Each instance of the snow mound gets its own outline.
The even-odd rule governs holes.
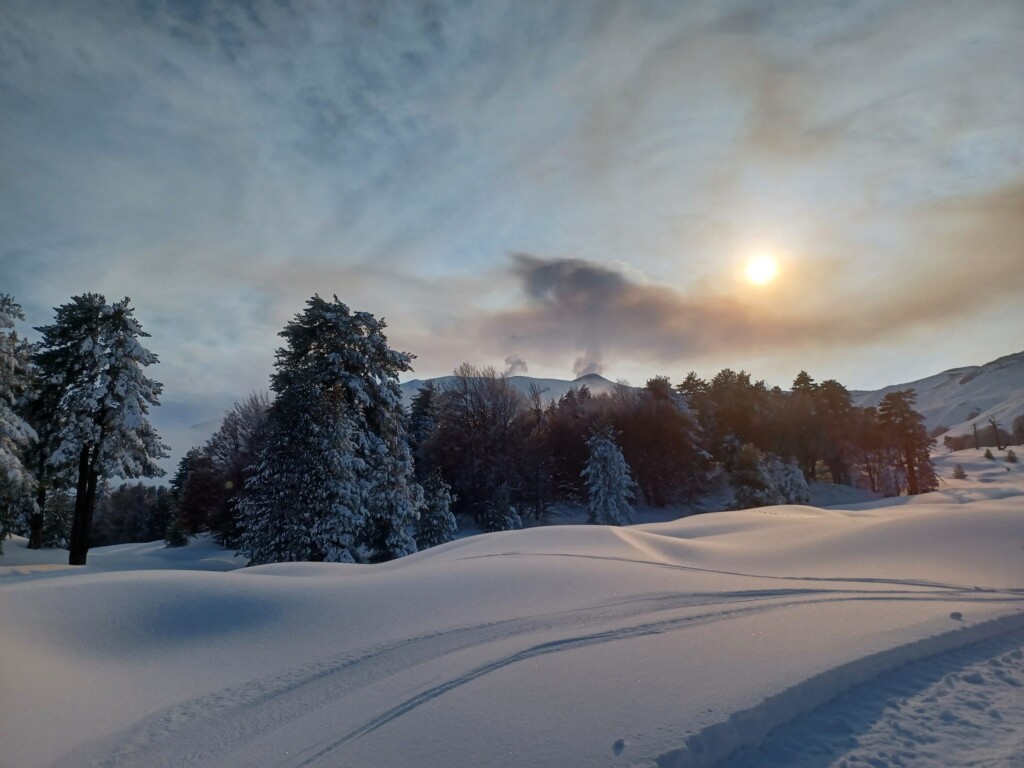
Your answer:
[[[548,765],[635,766],[705,765],[770,741],[770,732],[803,714],[811,715],[845,692],[874,688],[916,662],[1017,631],[1024,625],[1024,514],[1019,473],[1003,483],[1018,495],[1001,497],[972,473],[966,481],[900,506],[858,505],[854,510],[787,506],[692,516],[671,522],[626,527],[555,526],[469,537],[380,565],[289,563],[225,572],[198,569],[238,562],[205,541],[177,553],[154,544],[109,548],[83,568],[15,574],[0,580],[0,721],[6,725],[0,763],[21,766],[234,766],[373,765],[406,766]],[[44,567],[40,553],[26,554],[14,543],[0,568]],[[994,668],[969,671],[958,684],[994,677]],[[1009,719],[1009,708],[992,697],[990,705]],[[7,558],[36,560],[12,566]]]
[[[209,535],[200,535],[181,548],[168,548],[163,541],[123,544],[92,548],[88,557],[90,570],[97,568],[106,570],[175,569],[222,571],[237,569],[244,566],[246,562],[215,543]],[[64,549],[50,549],[32,550],[27,548],[28,540],[13,534],[4,543],[4,553],[0,558],[0,577],[31,575],[79,568],[68,565],[68,551]]]

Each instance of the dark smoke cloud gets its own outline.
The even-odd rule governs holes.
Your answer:
[[[505,362],[504,376],[511,376],[528,373],[528,365],[524,359],[517,355],[513,354],[506,357]]]
[[[609,356],[637,362],[686,362],[723,354],[835,349],[895,340],[926,329],[947,330],[951,322],[1018,303],[1024,295],[1024,189],[1023,183],[993,193],[926,208],[906,218],[922,248],[933,254],[927,262],[908,262],[875,277],[859,269],[860,261],[852,246],[840,261],[813,273],[806,270],[784,276],[771,290],[761,293],[741,287],[726,295],[726,285],[686,293],[661,285],[639,283],[609,266],[577,259],[514,254],[510,271],[520,283],[525,299],[524,306],[484,318],[483,333],[494,344],[510,342],[547,360],[559,355],[574,358],[574,375],[603,371],[602,361]]]

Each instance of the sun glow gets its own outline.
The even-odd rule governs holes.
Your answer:
[[[773,255],[766,253],[762,253],[751,258],[747,263],[744,270],[744,274],[748,282],[757,285],[763,285],[768,283],[775,279],[778,273],[778,261]]]

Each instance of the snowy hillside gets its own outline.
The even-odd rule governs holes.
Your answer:
[[[985,756],[989,765],[1010,765],[1024,731],[1024,560],[1024,466],[965,451],[936,459],[944,482],[941,492],[831,510],[793,506],[699,515],[672,522],[623,528],[565,526],[475,536],[392,562],[373,566],[293,563],[222,572],[192,570],[236,565],[203,542],[176,553],[151,544],[96,550],[87,568],[54,568],[64,553],[30,553],[11,540],[0,563],[0,766],[375,766],[431,768],[470,766],[708,766],[734,755],[729,765],[790,766],[810,747],[840,763],[945,765]],[[954,465],[961,463],[968,477],[952,481]]]
[[[523,376],[512,376],[507,378],[513,388],[525,395],[529,395],[532,385],[539,390],[545,402],[556,401],[571,389],[578,389],[585,385],[595,394],[612,392],[617,384],[597,374],[587,374],[574,380],[546,379]],[[417,392],[424,384],[426,380],[415,379],[401,384],[404,401],[408,405]],[[455,376],[444,376],[432,379],[439,388],[453,380]]]
[[[913,388],[917,393],[916,409],[924,415],[929,430],[941,425],[950,427],[948,434],[956,435],[967,434],[975,420],[981,428],[993,416],[1007,430],[1011,430],[1014,417],[1024,414],[1024,351],[1000,358],[984,365],[951,369],[921,380],[890,386],[871,392],[852,392],[855,406],[875,406],[891,391]]]

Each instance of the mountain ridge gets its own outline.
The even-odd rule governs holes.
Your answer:
[[[1013,420],[1024,413],[1024,351],[1003,356],[981,365],[959,366],[914,381],[890,385],[874,390],[850,390],[853,404],[862,407],[877,406],[884,396],[891,392],[912,388],[917,394],[916,408],[924,417],[929,431],[943,425],[947,428],[944,434],[959,435],[969,432],[973,423],[978,421],[979,427],[993,417],[1009,432],[1012,428]],[[611,392],[618,385],[598,374],[587,374],[573,380],[538,378],[520,375],[507,377],[513,388],[528,395],[532,384],[539,389],[545,401],[556,401],[568,391],[585,385],[594,393]],[[456,378],[450,375],[429,379],[416,379],[400,384],[405,404],[409,404],[417,391],[429,380],[441,385]]]
[[[862,407],[875,406],[890,392],[913,388],[917,394],[916,408],[925,418],[927,427],[931,430],[943,425],[947,428],[942,434],[957,435],[969,433],[972,423],[984,424],[994,417],[1007,432],[1012,429],[1013,420],[1024,413],[1024,351],[1000,357],[983,365],[952,368],[922,379],[868,391],[851,391],[854,404]]]

